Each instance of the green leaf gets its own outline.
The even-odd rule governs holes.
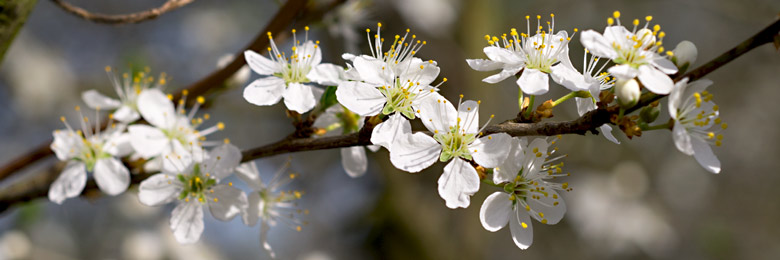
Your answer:
[[[325,91],[321,97],[320,102],[320,109],[321,111],[325,111],[327,109],[331,106],[337,103],[337,98],[335,93],[337,88],[336,86],[328,86]]]

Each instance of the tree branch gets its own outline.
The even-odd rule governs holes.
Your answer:
[[[128,14],[110,15],[106,14],[92,13],[84,9],[68,3],[63,0],[52,0],[53,3],[64,10],[70,13],[86,20],[98,23],[113,24],[129,24],[138,23],[154,19],[163,14],[177,9],[193,2],[195,0],[169,0],[159,7],[135,13]]]
[[[583,135],[590,131],[595,133],[597,128],[608,122],[611,116],[619,112],[617,105],[593,110],[574,120],[557,122],[519,123],[510,120],[499,124],[488,126],[483,132],[487,134],[503,132],[515,136],[549,136],[565,134],[579,134]],[[243,162],[279,154],[296,152],[369,145],[371,133],[374,124],[368,123],[357,133],[332,137],[314,138],[309,137],[301,138],[291,135],[280,141],[263,146],[243,151]],[[727,52],[686,74],[675,78],[676,82],[687,76],[692,81],[703,77],[738,57],[759,46],[773,41],[773,37],[780,32],[780,21],[776,21],[763,30]],[[51,171],[38,177],[38,180],[5,189],[0,192],[0,213],[16,203],[30,200],[41,197],[45,197],[49,186],[59,173],[59,171]],[[627,110],[627,112],[634,111],[659,99],[664,96],[651,94],[643,96],[637,105]],[[98,190],[91,179],[82,195]],[[137,184],[149,175],[141,174],[132,176],[132,183]]]

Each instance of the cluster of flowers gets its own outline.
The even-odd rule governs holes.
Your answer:
[[[416,54],[427,43],[408,31],[395,37],[387,49],[380,22],[374,34],[366,28],[370,54],[343,54],[347,67],[323,63],[319,43],[308,39],[308,26],[302,44],[294,34],[290,55],[279,49],[269,32],[270,45],[267,57],[250,50],[244,53],[248,66],[261,77],[244,88],[243,95],[248,102],[260,106],[274,105],[283,99],[288,110],[300,113],[321,113],[314,124],[321,136],[340,129],[343,134],[358,132],[365,124],[373,124],[369,150],[388,149],[393,166],[403,171],[418,172],[439,161],[447,163],[438,182],[438,192],[448,208],[466,208],[482,183],[501,188],[486,199],[480,210],[480,220],[485,229],[497,232],[509,223],[513,241],[523,250],[532,244],[531,218],[545,224],[556,224],[563,216],[567,208],[559,192],[572,190],[567,183],[553,182],[554,178],[565,177],[555,144],[560,137],[537,138],[513,137],[505,133],[483,134],[493,115],[481,128],[479,124],[480,101],[466,100],[460,95],[457,106],[438,93],[446,78],[436,83],[440,70],[436,61],[417,58]],[[113,81],[121,100],[110,99],[93,91],[84,92],[83,99],[93,109],[117,109],[109,118],[109,127],[101,133],[99,121],[94,133],[78,108],[83,131],[75,131],[66,123],[67,129],[55,131],[52,147],[60,160],[68,161],[66,168],[50,189],[49,199],[57,203],[80,194],[86,184],[86,172],[92,172],[98,187],[107,194],[115,195],[127,190],[130,172],[119,159],[126,156],[130,161],[144,159],[146,172],[161,172],[141,182],[139,196],[141,203],[154,206],[179,201],[171,219],[171,229],[181,243],[197,241],[203,230],[203,205],[218,219],[227,221],[240,214],[250,227],[262,218],[264,248],[271,250],[265,239],[269,227],[296,210],[293,200],[300,198],[301,192],[281,192],[277,189],[293,177],[283,179],[281,170],[270,184],[263,184],[253,163],[240,165],[242,153],[227,141],[206,141],[206,136],[225,127],[221,122],[201,130],[197,130],[210,116],[194,117],[204,98],[199,97],[188,114],[185,110],[186,91],[177,106],[160,90],[164,77],[157,83],[141,74]],[[631,30],[620,24],[620,12],[615,12],[603,34],[590,30],[581,33],[581,41],[586,50],[581,74],[570,62],[568,45],[572,39],[566,31],[554,32],[554,14],[544,29],[539,15],[533,29],[529,18],[525,34],[512,29],[509,35],[485,36],[489,45],[483,49],[489,59],[468,59],[468,66],[479,71],[502,70],[498,74],[485,78],[483,82],[496,83],[517,75],[521,108],[532,109],[534,96],[549,92],[549,78],[572,92],[557,101],[543,104],[549,108],[575,96],[578,113],[582,115],[614,100],[624,109],[636,106],[643,91],[669,96],[669,112],[673,120],[673,138],[679,150],[694,157],[706,170],[720,172],[720,165],[709,144],[721,145],[722,136],[711,129],[718,125],[725,129],[718,116],[718,108],[705,88],[713,82],[702,80],[689,83],[684,78],[675,84],[670,75],[683,71],[696,60],[695,46],[685,41],[673,51],[664,52],[662,32],[659,25],[650,26],[651,16],[646,17],[644,27],[635,19]],[[341,149],[343,167],[352,178],[365,174],[368,160],[363,146]],[[643,109],[642,118],[626,116],[612,120],[628,134],[632,130],[624,126],[647,129],[659,114],[656,103]],[[239,189],[219,182],[234,172],[254,190],[249,196]],[[318,96],[328,95],[312,83],[333,88],[337,104],[325,105],[322,97],[318,110]],[[418,118],[429,132],[413,132],[410,121]],[[599,129],[612,142],[619,143],[608,124]],[[300,221],[292,218],[286,221],[300,230]],[[140,117],[150,125],[138,124]]]

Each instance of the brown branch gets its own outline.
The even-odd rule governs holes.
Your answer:
[[[154,19],[163,14],[177,9],[193,2],[195,0],[169,0],[159,7],[150,9],[143,11],[134,13],[113,15],[106,14],[92,13],[84,9],[68,3],[63,0],[52,0],[53,3],[64,10],[86,20],[98,23],[113,24],[132,24]]]
[[[556,122],[520,123],[509,121],[487,127],[484,131],[485,134],[504,132],[514,136],[549,136],[565,134],[579,134],[583,135],[590,131],[596,133],[596,128],[608,122],[611,116],[617,114],[619,110],[616,106],[597,109],[589,112],[577,119],[568,121]],[[371,119],[367,122],[360,132],[341,136],[318,138],[306,137],[302,138],[291,135],[281,141],[263,146],[243,151],[242,162],[250,161],[255,159],[279,154],[303,151],[308,151],[357,146],[369,145],[371,132],[375,123]],[[760,32],[732,49],[685,75],[676,77],[676,81],[686,77],[692,80],[699,79],[736,58],[761,45],[772,42],[774,37],[780,30],[780,21],[776,21]],[[39,177],[43,179],[33,183],[10,187],[0,192],[0,213],[16,203],[46,196],[48,187],[57,175],[56,170]],[[627,112],[634,111],[659,99],[664,96],[650,94],[642,97],[637,105],[627,110]],[[94,182],[90,180],[84,194],[97,190]],[[133,175],[133,183],[137,184],[148,175]]]

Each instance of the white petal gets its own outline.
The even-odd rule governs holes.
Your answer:
[[[262,213],[260,204],[263,203],[260,196],[259,192],[254,191],[248,194],[248,202],[247,206],[242,213],[242,219],[245,225],[252,227],[256,224],[259,219],[259,217]]]
[[[87,106],[93,109],[97,109],[99,108],[103,110],[108,109],[114,109],[120,106],[121,102],[118,100],[110,98],[101,94],[95,90],[89,90],[82,93],[82,97],[83,101],[87,104]]]
[[[549,76],[545,73],[535,69],[526,68],[516,82],[523,92],[529,95],[539,95],[547,93],[549,89]]]
[[[339,85],[336,91],[337,101],[350,110],[362,116],[372,116],[378,114],[384,107],[386,100],[385,96],[377,89],[372,85],[364,83],[351,81],[352,82],[345,82]]]
[[[619,142],[616,137],[612,134],[612,127],[607,124],[605,124],[600,127],[600,130],[603,136],[608,140],[616,144],[620,144],[620,140]]]
[[[391,70],[385,67],[385,63],[372,57],[366,56],[365,55],[354,58],[353,63],[354,67],[360,75],[360,79],[368,83],[380,85],[384,85],[388,84],[393,81],[394,76]]]
[[[377,152],[381,147],[382,146],[374,145],[367,145],[366,148],[367,148],[371,151],[373,152]]]
[[[66,129],[62,129],[60,130],[56,130],[52,133],[54,140],[50,146],[51,150],[55,152],[55,154],[59,160],[64,161],[74,157],[78,156],[83,145],[83,141],[79,135]]]
[[[508,78],[517,74],[523,67],[524,66],[518,65],[516,66],[505,67],[501,72],[497,73],[499,74],[492,75],[483,79],[482,81],[487,83],[494,84],[502,81]]]
[[[593,98],[587,97],[589,98],[582,98],[576,97],[575,100],[578,114],[581,116],[588,112],[597,108],[596,104],[593,102]]]
[[[719,173],[721,169],[721,165],[720,162],[713,152],[711,147],[707,143],[699,139],[695,138],[691,141],[694,152],[694,156],[697,162],[704,168],[708,171],[712,173]]]
[[[123,105],[117,109],[113,114],[113,118],[119,122],[128,123],[134,122],[140,118],[140,115],[137,111],[130,107],[126,105]]]
[[[592,30],[587,30],[581,33],[580,38],[581,42],[585,48],[589,50],[592,54],[600,57],[613,59],[617,57],[617,52],[612,48],[611,43],[600,34]]]
[[[504,66],[502,65],[504,64],[490,60],[482,59],[467,59],[466,61],[471,68],[478,71],[488,71],[500,69]]]
[[[528,248],[532,244],[533,240],[533,230],[531,220],[526,211],[517,207],[514,213],[509,221],[510,225],[510,229],[512,236],[513,240],[518,247],[523,250]]]
[[[362,176],[366,172],[367,168],[367,159],[366,155],[365,150],[362,146],[352,146],[354,147],[341,148],[341,161],[345,171],[351,177],[357,177]]]
[[[172,142],[173,146],[168,146],[162,154],[162,171],[168,173],[174,174],[178,174],[184,172],[188,172],[189,168],[193,166],[194,162],[197,162],[191,153],[187,151],[177,142]]]
[[[303,62],[307,62],[313,66],[320,64],[322,59],[321,49],[313,42],[310,40],[299,46],[298,54],[302,59]]]
[[[247,62],[247,63],[252,70],[261,75],[271,75],[281,71],[279,64],[251,50],[248,50],[243,53]]]
[[[100,159],[95,163],[93,176],[100,190],[109,195],[114,196],[123,193],[129,186],[130,178],[129,171],[118,159],[111,157],[110,158]]]
[[[179,185],[179,181],[174,176],[160,173],[151,176],[140,183],[138,195],[139,195],[139,201],[143,204],[149,206],[157,206],[169,203],[179,196],[182,189]]]
[[[176,115],[172,101],[168,99],[166,95],[161,91],[157,89],[146,89],[141,92],[137,100],[137,106],[140,113],[147,122],[154,126],[162,128],[169,128],[176,120]]]
[[[254,190],[260,190],[264,188],[264,186],[259,174],[259,170],[254,162],[247,162],[240,165],[236,168],[236,174],[242,181],[250,186]]]
[[[437,161],[441,153],[441,145],[433,138],[423,133],[416,133],[414,134],[405,134],[396,138],[390,150],[390,155],[391,163],[397,168],[409,172],[418,172],[428,167]]]
[[[465,130],[466,133],[477,133],[479,130],[479,105],[476,101],[468,100],[461,103],[458,107],[458,117],[461,121],[461,129]]]
[[[285,91],[285,83],[283,79],[273,76],[268,76],[270,77],[261,78],[254,81],[244,88],[243,95],[244,99],[253,104],[259,106],[267,106],[277,104]]]
[[[489,59],[493,61],[510,65],[515,65],[525,62],[520,56],[516,55],[511,51],[507,49],[494,46],[488,46],[483,49],[484,53],[488,56]]]
[[[541,212],[544,216],[543,218],[538,213],[533,217],[541,222],[541,219],[547,219],[547,224],[551,225],[556,224],[562,219],[565,214],[566,210],[566,206],[564,201],[562,197],[553,189],[549,189],[547,196],[540,195],[539,201],[532,199],[527,200],[528,205],[529,203],[530,208],[537,212]],[[554,202],[558,202],[557,206]]]
[[[470,196],[476,193],[479,189],[479,176],[475,169],[467,162],[459,158],[455,158],[445,166],[444,171],[438,181],[438,189],[439,195],[446,201],[446,206],[453,209],[461,207],[464,208],[468,207],[470,203]]]
[[[639,66],[639,72],[638,77],[641,83],[650,91],[654,93],[662,95],[669,94],[673,87],[674,87],[674,83],[671,78],[667,75],[651,66],[647,65]]]
[[[499,133],[479,138],[469,145],[469,149],[475,161],[480,165],[486,168],[493,168],[502,164],[507,158],[511,145],[511,136],[505,133]]]
[[[485,229],[492,232],[496,232],[506,226],[510,218],[515,213],[512,209],[512,201],[508,199],[510,198],[509,194],[502,192],[495,192],[486,198],[480,209],[480,221]]]
[[[133,152],[133,148],[130,143],[131,137],[130,133],[124,132],[126,133],[116,134],[106,141],[103,147],[103,151],[112,155],[119,157],[127,156]]]
[[[58,177],[51,185],[48,194],[49,200],[60,205],[65,199],[76,197],[82,192],[86,184],[87,179],[86,168],[85,164],[80,162],[70,161],[65,167]]]
[[[399,77],[402,82],[407,82],[407,80],[411,80],[413,82],[418,83],[423,86],[430,85],[438,76],[440,72],[440,68],[436,64],[435,62],[431,63],[427,61],[424,61],[418,58],[415,58],[406,64],[402,63],[395,66],[396,70],[395,75]]]
[[[449,131],[449,127],[457,124],[458,113],[452,103],[447,100],[437,92],[433,92],[424,98],[420,100],[419,104],[415,104],[415,108],[422,122],[427,129],[432,132],[438,131],[442,132]]]
[[[389,119],[375,126],[373,130],[372,129],[371,142],[375,145],[379,145],[386,148],[386,149],[390,150],[396,139],[401,136],[411,133],[411,126],[408,120],[398,113],[397,113],[390,116]]]
[[[307,112],[314,108],[316,104],[316,99],[315,99],[310,86],[305,85],[298,83],[289,83],[287,89],[283,92],[284,102],[287,108],[302,114]]]
[[[204,229],[203,209],[199,202],[191,201],[193,202],[181,203],[173,210],[170,222],[170,226],[177,241],[182,244],[187,244],[194,243],[198,241]]]
[[[604,31],[604,37],[608,43],[629,43],[634,44],[634,42],[629,40],[634,34],[622,26],[607,26]]]
[[[520,170],[523,166],[522,164],[524,155],[524,147],[519,138],[513,138],[508,142],[511,150],[509,150],[507,159],[500,165],[494,169],[493,179],[494,183],[498,184],[499,183],[512,182],[518,174]]]
[[[242,156],[241,152],[235,145],[229,144],[222,144],[212,149],[209,153],[209,157],[203,162],[204,170],[219,180],[221,180],[231,175],[240,163]]]
[[[228,185],[217,185],[212,188],[213,192],[206,193],[207,196],[209,209],[212,215],[217,219],[223,221],[228,221],[241,213],[248,206],[247,197],[245,193],[239,189]]]
[[[563,63],[559,64],[551,67],[551,72],[550,74],[555,82],[563,86],[572,91],[576,91],[587,90],[590,85],[585,83],[583,75],[576,71],[573,67],[567,66]]]
[[[672,119],[676,119],[678,110],[682,102],[683,97],[682,97],[685,90],[687,86],[688,78],[686,77],[676,83],[674,87],[671,91],[668,100],[668,107],[670,115]]]
[[[675,121],[672,132],[674,141],[676,146],[679,151],[687,155],[693,155],[694,151],[693,149],[691,137],[683,125],[678,122],[680,121]]]
[[[128,131],[131,137],[130,143],[134,150],[141,156],[147,159],[161,154],[169,142],[169,141],[165,134],[159,129],[146,125],[135,124],[128,127]]]
[[[328,63],[324,63],[316,66],[310,70],[306,77],[310,80],[316,82],[321,85],[332,86],[337,86],[344,78],[345,69],[341,67],[333,64]]]
[[[610,67],[608,70],[609,73],[620,79],[627,80],[632,79],[637,76],[638,72],[637,70],[633,68],[629,65],[615,65],[617,66]]]
[[[674,63],[669,60],[665,58],[657,58],[650,61],[650,63],[656,68],[662,72],[666,74],[671,74],[669,75],[676,73],[678,70]]]

